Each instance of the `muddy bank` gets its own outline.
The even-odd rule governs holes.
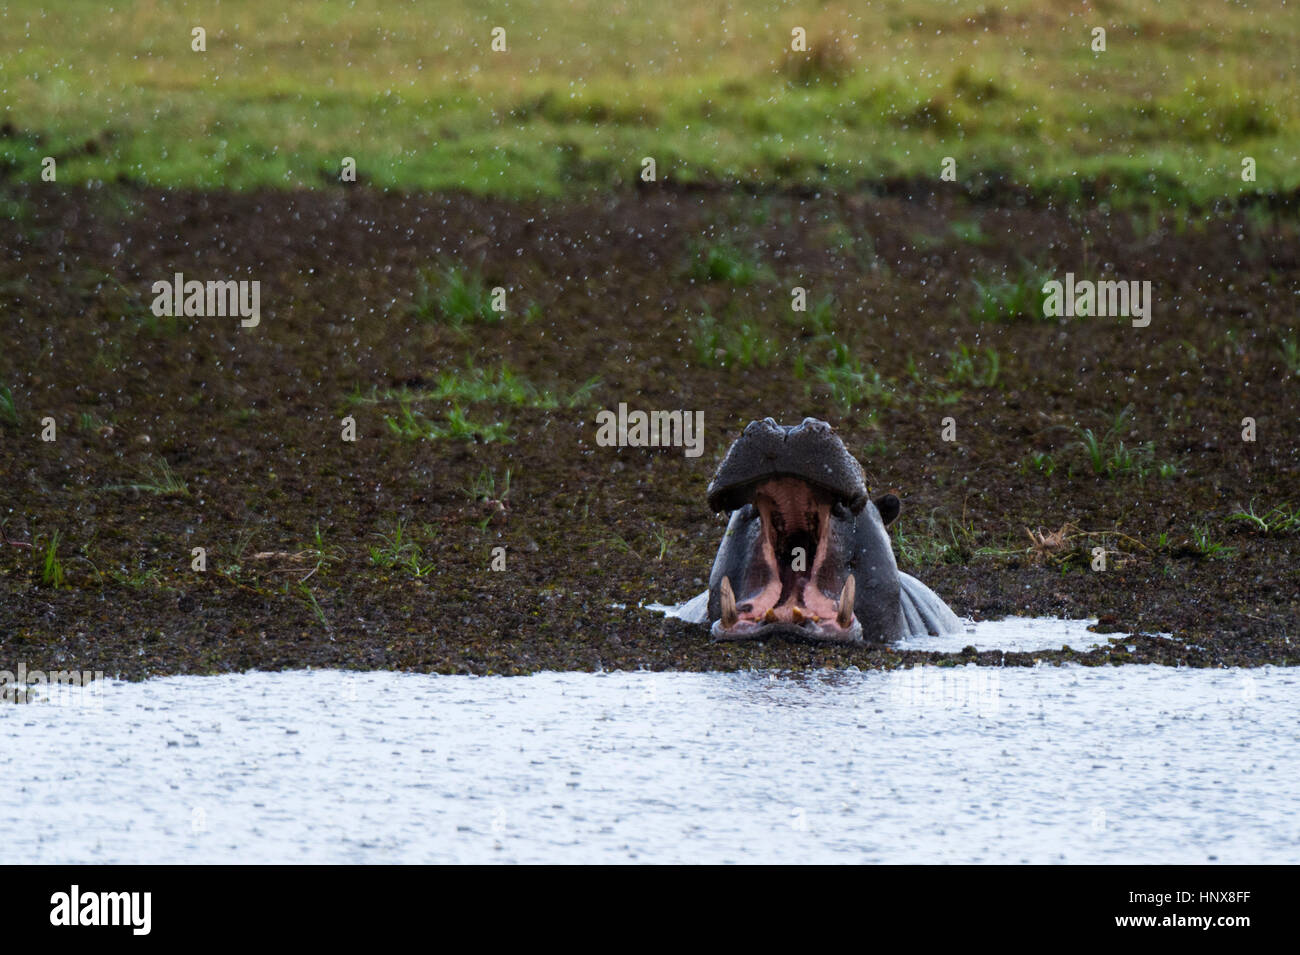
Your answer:
[[[1100,616],[1104,630],[1173,633],[1173,640],[1138,636],[1093,653],[977,654],[986,663],[1030,664],[1034,658],[1226,665],[1294,662],[1300,603],[1297,581],[1300,432],[1297,368],[1300,237],[1289,211],[1189,222],[1030,203],[1008,206],[958,200],[639,193],[586,204],[528,205],[445,195],[396,196],[364,191],[241,195],[118,190],[6,192],[12,226],[0,238],[0,300],[7,337],[0,358],[0,425],[0,666],[97,669],[126,676],[319,666],[516,674],[544,669],[882,666],[966,656],[789,645],[711,646],[704,631],[637,608],[642,601],[683,599],[702,589],[723,525],[704,505],[705,483],[730,440],[751,417],[826,417],[866,465],[872,488],[898,492],[905,508],[894,533],[901,567],[928,582],[960,615]],[[1024,288],[1063,274],[1152,281],[1154,310],[1146,329],[1121,318],[1046,320],[1023,307]],[[704,411],[705,452],[597,446],[595,413],[626,401],[632,408]],[[246,329],[233,316],[154,317],[150,286],[179,272],[187,278],[260,281],[261,323]],[[478,308],[477,295],[505,288],[505,316]],[[791,287],[808,288],[810,312],[791,313]],[[1244,417],[1255,419],[1256,441],[1241,440]],[[55,441],[40,440],[45,417],[56,422]],[[1106,551],[1106,571],[1091,570],[1096,547]],[[349,416],[358,440],[340,439]]]

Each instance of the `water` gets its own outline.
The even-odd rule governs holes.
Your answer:
[[[290,862],[1292,862],[1300,861],[1300,718],[1296,669],[1196,670],[1149,666],[997,668],[967,666],[888,672],[841,671],[791,677],[764,673],[547,673],[517,678],[318,671],[173,678],[107,686],[102,696],[74,705],[0,705],[0,746],[6,757],[5,786],[0,788],[0,861],[5,863]]]
[[[1067,646],[1076,651],[1084,651],[1108,645],[1108,636],[1092,633],[1088,628],[1098,623],[1097,619],[1076,619],[1010,617],[1002,620],[981,622],[965,621],[961,632],[951,634],[910,636],[893,644],[898,649],[934,651],[948,653],[959,652],[969,645],[979,650],[1003,650],[1009,652],[1032,652],[1038,650],[1059,650]],[[708,591],[679,604],[647,603],[643,608],[691,623],[700,624],[703,629],[707,616]],[[1167,638],[1169,634],[1155,634]]]
[[[1128,638],[1124,634],[1110,635],[1093,633],[1088,628],[1097,624],[1097,619],[1068,620],[1051,618],[1012,618],[993,621],[965,622],[961,633],[908,637],[894,644],[898,649],[935,651],[947,653],[959,652],[969,645],[979,650],[1001,650],[1009,652],[1029,652],[1069,648],[1081,652],[1110,645],[1112,636],[1122,642]],[[1154,635],[1169,638],[1170,634],[1160,633]]]

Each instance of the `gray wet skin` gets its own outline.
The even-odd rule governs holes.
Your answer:
[[[897,517],[902,505],[893,494],[870,499],[861,466],[826,422],[808,417],[798,426],[782,426],[769,418],[752,422],[730,448],[708,488],[708,502],[715,511],[731,511],[727,530],[714,562],[709,581],[708,617],[715,640],[739,640],[781,636],[821,642],[888,642],[904,637],[959,631],[961,622],[931,589],[898,570],[885,527]]]

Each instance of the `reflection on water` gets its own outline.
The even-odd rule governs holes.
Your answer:
[[[0,829],[40,836],[3,844],[0,862],[842,861],[847,862],[1300,862],[1300,836],[1293,794],[1300,782],[1295,670],[1175,670],[1150,666],[999,668],[964,666],[880,672],[850,670],[807,674],[551,673],[521,678],[427,676],[389,673],[294,672],[112,684],[90,704],[0,706],[0,744],[10,757],[0,800]]]

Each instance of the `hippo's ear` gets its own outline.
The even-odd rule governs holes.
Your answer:
[[[898,497],[892,494],[885,494],[875,500],[875,504],[881,516],[883,523],[887,527],[896,519],[901,511],[901,503]]]

